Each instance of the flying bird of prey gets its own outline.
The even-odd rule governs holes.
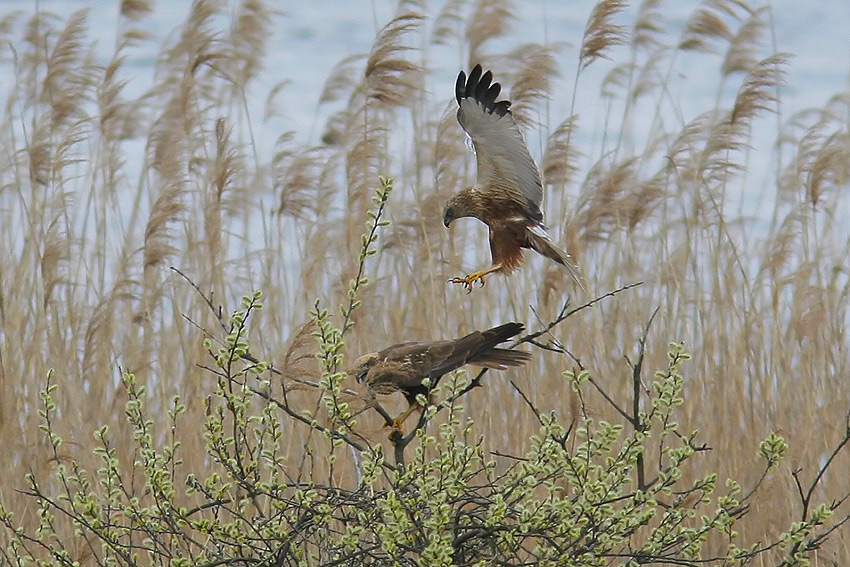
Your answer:
[[[503,370],[510,366],[521,366],[532,357],[528,352],[500,348],[496,346],[523,332],[524,327],[521,323],[511,322],[483,331],[476,331],[457,339],[425,342],[407,341],[390,346],[378,352],[363,355],[355,361],[355,378],[360,383],[365,383],[370,390],[377,394],[389,394],[399,391],[403,393],[409,404],[409,408],[393,421],[393,427],[398,429],[414,410],[421,407],[417,401],[417,396],[421,394],[428,397],[430,389],[434,387],[443,375],[467,364],[488,368]],[[430,378],[430,387],[423,384],[425,378]]]
[[[492,72],[482,73],[481,65],[476,65],[467,77],[463,70],[459,73],[456,84],[456,96],[458,104],[457,119],[472,141],[477,159],[477,183],[465,188],[451,198],[445,207],[443,220],[446,227],[460,217],[474,217],[488,225],[492,263],[490,267],[450,281],[471,290],[476,281],[484,285],[484,276],[494,272],[509,273],[520,266],[523,260],[522,248],[530,248],[564,266],[579,286],[583,287],[581,277],[569,254],[556,246],[546,234],[540,207],[543,197],[541,176],[509,109],[511,103],[506,100],[497,101],[501,88],[500,83],[492,83]]]

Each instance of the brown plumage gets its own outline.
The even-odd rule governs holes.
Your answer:
[[[537,167],[529,152],[522,135],[509,109],[511,103],[507,100],[497,101],[501,88],[500,83],[492,83],[492,72],[482,73],[481,65],[475,65],[468,78],[462,70],[456,82],[456,96],[459,106],[457,117],[460,124],[471,138],[475,149],[478,170],[477,183],[462,190],[450,199],[444,210],[444,223],[447,228],[456,218],[475,217],[488,225],[492,263],[490,267],[461,278],[454,278],[451,282],[462,284],[470,291],[477,280],[484,285],[484,276],[494,272],[510,273],[523,263],[523,248],[532,249],[564,266],[579,286],[583,287],[581,277],[569,254],[557,247],[546,234],[540,207],[543,197],[541,178]]]
[[[483,331],[476,331],[458,339],[423,342],[408,341],[396,344],[377,352],[361,356],[355,362],[356,369],[354,373],[357,381],[366,384],[375,394],[389,394],[401,390],[411,407],[395,420],[394,424],[397,429],[415,408],[419,407],[416,397],[420,394],[427,396],[443,375],[467,364],[488,368],[503,370],[510,366],[520,366],[529,360],[531,356],[528,352],[497,348],[497,345],[522,332],[525,328],[521,323],[511,322]],[[430,387],[426,387],[421,381],[430,377]]]

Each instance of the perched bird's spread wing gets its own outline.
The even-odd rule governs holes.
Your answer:
[[[492,83],[492,73],[488,71],[482,75],[481,65],[476,65],[468,76],[461,70],[456,83],[456,96],[459,106],[457,117],[460,124],[470,136],[476,151],[479,186],[493,192],[489,197],[497,199],[509,199],[520,205],[531,220],[542,224],[543,217],[540,208],[543,194],[540,175],[519,129],[509,109],[510,101],[496,101],[501,89],[500,83]]]

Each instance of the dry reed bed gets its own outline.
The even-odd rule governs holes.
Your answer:
[[[742,530],[753,540],[775,531],[795,517],[789,472],[798,466],[811,475],[829,448],[841,437],[848,408],[848,247],[842,212],[847,210],[850,92],[837,93],[822,107],[781,119],[773,178],[748,179],[753,128],[775,119],[787,56],[769,51],[768,10],[720,0],[696,7],[684,29],[671,29],[658,2],[644,2],[628,21],[618,1],[599,3],[580,46],[515,44],[509,52],[492,52],[488,40],[509,36],[512,14],[508,1],[447,1],[430,21],[413,4],[401,2],[397,16],[381,30],[368,56],[344,58],[329,78],[319,101],[335,108],[319,145],[305,147],[283,132],[268,160],[260,160],[244,100],[261,67],[273,20],[268,6],[246,0],[232,15],[216,2],[196,2],[175,39],[160,50],[154,80],[146,94],[132,99],[124,93],[125,55],[149,39],[140,26],[150,9],[144,1],[124,2],[114,57],[104,64],[94,58],[85,10],[64,21],[46,14],[9,16],[0,21],[4,58],[14,58],[16,84],[7,86],[0,139],[0,428],[9,457],[0,463],[3,502],[14,510],[23,469],[45,474],[52,465],[36,427],[37,396],[49,368],[56,368],[65,451],[86,461],[92,429],[105,422],[129,448],[118,368],[133,370],[148,387],[150,412],[162,416],[176,393],[188,403],[187,427],[203,419],[203,398],[211,389],[201,332],[182,317],[215,331],[217,322],[198,294],[168,267],[176,266],[229,311],[242,293],[263,289],[267,308],[253,321],[254,353],[274,361],[290,377],[316,373],[307,321],[315,298],[332,308],[342,302],[357,268],[360,237],[379,173],[397,178],[378,254],[366,263],[370,281],[346,344],[353,355],[405,338],[447,337],[513,318],[535,324],[557,312],[570,291],[561,272],[534,258],[520,272],[467,295],[445,281],[487,261],[485,232],[470,221],[447,231],[440,225],[442,202],[474,176],[474,160],[455,121],[450,94],[427,89],[434,64],[427,50],[449,48],[469,56],[438,64],[450,73],[475,61],[490,66],[509,91],[517,118],[531,132],[548,132],[539,160],[545,173],[547,225],[578,257],[594,291],[602,293],[639,280],[646,283],[569,319],[555,335],[617,401],[628,401],[629,357],[656,307],[649,333],[646,368],[663,368],[667,341],[685,341],[693,352],[680,419],[714,447],[704,466],[752,483],[760,472],[754,456],[759,440],[775,429],[787,437],[792,451]],[[580,145],[582,100],[572,100],[572,114],[541,125],[542,110],[564,59],[578,58],[576,85],[589,65],[611,69],[600,89],[611,105],[607,125],[616,134],[595,146]],[[522,451],[537,423],[501,375],[493,374],[464,401],[491,449]],[[717,71],[718,103],[695,118],[671,124],[669,87],[684,53],[704,52]],[[510,375],[540,408],[570,418],[578,405],[560,374],[579,365],[569,357],[537,352],[535,364]],[[771,207],[754,220],[735,213],[737,203],[757,182],[771,186]],[[199,432],[182,439],[186,468],[208,466]],[[850,560],[846,530],[834,536],[823,556],[841,565]],[[295,468],[310,434],[293,424],[287,446]],[[144,144],[141,173],[126,167],[132,142]],[[829,474],[822,496],[836,496],[846,489],[846,478]],[[598,418],[619,419],[600,398],[589,399]],[[650,129],[629,136],[636,115],[653,116]],[[305,407],[315,407],[317,394],[308,388],[296,392]],[[319,457],[299,473],[322,475]],[[379,422],[363,414],[363,430],[375,432]],[[846,454],[835,470],[850,470]]]

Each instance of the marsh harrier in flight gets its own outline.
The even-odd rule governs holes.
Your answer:
[[[477,280],[484,286],[484,276],[494,272],[509,273],[520,266],[523,260],[522,248],[530,248],[564,266],[579,286],[583,287],[581,277],[569,254],[556,246],[546,234],[540,207],[543,197],[541,176],[509,108],[511,103],[506,100],[497,101],[501,88],[500,83],[492,83],[492,72],[482,73],[481,65],[476,65],[467,77],[463,70],[459,74],[456,84],[456,96],[458,104],[457,119],[473,142],[477,163],[477,183],[462,190],[451,198],[445,207],[443,221],[447,228],[457,218],[474,217],[488,225],[492,263],[491,267],[449,281],[461,284],[470,291]]]
[[[355,378],[360,383],[365,383],[372,392],[378,394],[389,394],[399,391],[403,393],[409,404],[409,408],[393,421],[393,427],[398,429],[414,410],[421,407],[416,399],[420,393],[428,398],[430,389],[436,386],[442,376],[466,364],[487,368],[503,370],[510,366],[521,366],[531,358],[530,353],[496,347],[521,332],[525,329],[521,323],[511,322],[483,331],[476,331],[458,339],[424,342],[409,341],[396,344],[377,352],[361,356],[355,362]],[[430,387],[423,384],[425,378],[430,378]]]

